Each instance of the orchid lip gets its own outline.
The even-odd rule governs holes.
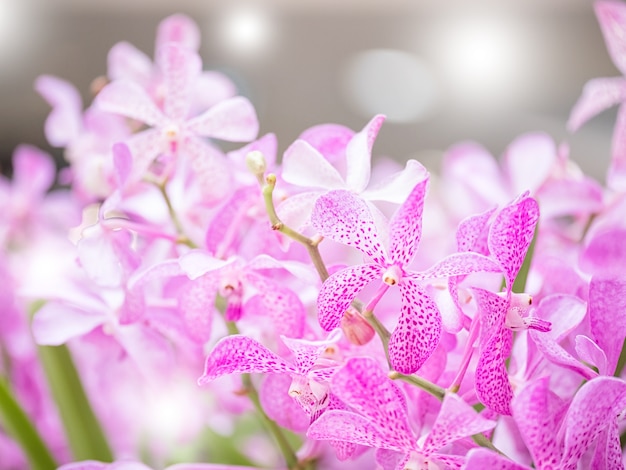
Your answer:
[[[389,286],[393,286],[398,284],[402,278],[402,270],[398,265],[394,265],[389,267],[382,277],[384,283],[388,284]]]

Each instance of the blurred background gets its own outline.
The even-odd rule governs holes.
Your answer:
[[[476,140],[498,157],[513,138],[524,132],[540,130],[570,144],[572,157],[589,173],[602,181],[608,162],[615,111],[604,112],[572,137],[565,131],[566,120],[586,81],[595,77],[620,75],[609,58],[589,0],[459,1],[419,0],[281,0],[241,2],[229,0],[0,0],[0,162],[3,172],[10,171],[10,156],[18,143],[33,143],[54,154],[61,165],[62,153],[46,144],[42,127],[50,108],[32,88],[36,76],[49,73],[73,82],[90,103],[89,86],[95,77],[106,74],[107,51],[117,42],[125,39],[152,57],[156,27],[160,20],[176,11],[191,14],[203,31],[201,52],[205,67],[228,73],[257,107],[262,133],[277,133],[280,153],[307,127],[331,121],[359,130],[376,112],[389,115],[373,151],[377,155],[386,155],[402,161],[417,157],[436,172],[443,150],[462,140]]]

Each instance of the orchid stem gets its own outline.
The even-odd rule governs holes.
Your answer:
[[[53,470],[58,467],[49,450],[33,424],[17,400],[4,377],[0,377],[0,421],[5,429],[15,440],[20,445],[30,464],[30,468],[37,470]]]
[[[266,210],[270,220],[271,228],[304,245],[307,250],[313,264],[322,282],[329,278],[329,274],[327,268],[321,257],[318,246],[322,239],[312,239],[285,225],[280,219],[274,206],[273,195],[276,183],[276,175],[272,174],[268,174],[265,179],[265,183],[262,187],[262,192]]]
[[[159,190],[166,204],[170,218],[175,228],[178,235],[177,242],[178,243],[186,245],[191,248],[197,248],[196,244],[185,234],[184,230],[167,192],[166,185],[166,181],[162,181],[158,182],[155,181],[154,183]]]
[[[393,380],[401,380],[408,383],[416,386],[429,393],[438,399],[442,401],[445,395],[445,390],[437,385],[427,380],[422,378],[415,375],[406,375],[396,371],[391,371],[388,376]]]

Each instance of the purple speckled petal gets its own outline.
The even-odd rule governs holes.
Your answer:
[[[391,470],[404,469],[406,464],[409,460],[410,456],[410,453],[394,451],[395,450],[383,449],[376,449],[375,457],[376,461],[382,468],[382,470]]]
[[[221,339],[215,346],[207,358],[204,373],[198,380],[199,385],[205,384],[221,376],[235,373],[239,374],[246,373],[297,373],[296,369],[264,346],[252,339],[241,335],[232,335]]]
[[[202,62],[199,56],[196,52],[174,43],[170,43],[161,47],[157,54],[157,60],[163,74],[165,90],[163,108],[166,115],[175,121],[179,122],[185,119],[189,111],[192,87],[202,68]]]
[[[311,370],[322,353],[331,345],[335,343],[340,339],[341,335],[340,330],[336,330],[330,334],[326,340],[315,341],[300,339],[295,339],[292,337],[280,336],[283,342],[294,354],[294,363],[301,374],[305,375]]]
[[[606,355],[602,349],[592,340],[586,336],[582,335],[577,335],[575,338],[575,348],[577,353],[581,360],[596,367],[598,370],[599,375],[609,375],[608,366]]]
[[[442,327],[441,316],[437,307],[431,298],[414,282],[409,279],[403,279],[399,285],[402,297],[401,313],[398,323],[389,340],[389,356],[394,369],[405,374],[411,374],[417,372],[424,363],[431,355],[439,343],[441,337]]]
[[[611,374],[615,371],[626,334],[626,297],[626,278],[613,278],[603,279],[595,276],[590,280],[588,308],[592,336],[598,346],[604,350],[607,358],[608,370]]]
[[[418,281],[430,279],[454,277],[479,272],[501,272],[501,267],[488,257],[477,253],[468,252],[456,253],[448,256],[427,270],[422,272],[408,272],[405,277]]]
[[[318,295],[317,302],[319,321],[320,325],[327,331],[331,331],[339,326],[341,319],[351,303],[362,289],[370,282],[382,276],[383,272],[383,268],[376,264],[364,264],[349,267],[334,274],[327,279],[322,286]]]
[[[590,274],[595,275],[605,275],[620,274],[623,270],[626,263],[626,230],[622,228],[613,228],[595,234],[586,245],[580,256],[579,262],[581,269]]]
[[[465,470],[483,470],[487,469],[492,470],[530,470],[530,467],[519,464],[508,458],[484,448],[474,448],[468,452],[465,466]]]
[[[506,298],[480,288],[471,288],[477,304],[480,317],[481,325],[480,343],[483,344],[504,325],[506,314],[509,304]]]
[[[505,365],[506,352],[510,349],[511,331],[502,327],[481,344],[480,351],[480,356],[476,367],[475,378],[476,393],[482,403],[490,409],[500,414],[507,415],[511,414],[510,404],[513,397],[513,392]]]
[[[359,193],[366,188],[370,179],[371,165],[371,153],[373,145],[380,129],[385,119],[384,115],[377,115],[359,132],[348,142],[346,149],[346,161],[347,165],[346,178],[347,187],[356,192]]]
[[[215,309],[215,300],[219,284],[217,273],[208,273],[192,281],[187,282],[180,290],[178,294],[178,311],[182,318],[189,336],[194,340],[200,343],[207,341],[210,337]]]
[[[350,359],[343,368],[334,375],[331,383],[332,389],[337,396],[354,410],[367,417],[369,422],[378,430],[388,444],[385,448],[408,451],[415,448],[416,438],[408,422],[407,407],[406,399],[399,387],[389,378],[386,373],[374,359],[365,357],[356,357]]]
[[[460,252],[474,251],[482,254],[487,255],[488,251],[483,250],[488,248],[480,243],[482,238],[487,232],[488,222],[495,210],[495,207],[482,213],[470,216],[460,222],[456,232],[457,250]]]
[[[619,425],[616,419],[608,424],[600,433],[598,437],[595,451],[590,466],[590,470],[623,470],[624,466],[622,459],[622,451],[620,443]]]
[[[496,422],[486,419],[478,413],[459,396],[454,393],[447,393],[444,399],[437,418],[429,434],[424,442],[423,449],[424,453],[428,455],[433,453],[453,442],[491,429],[496,426]]]
[[[489,246],[491,252],[502,266],[504,271],[508,289],[510,289],[521,266],[529,246],[533,238],[535,226],[539,217],[539,206],[533,198],[523,197],[502,209],[495,218],[489,233]]]
[[[565,431],[565,446],[561,466],[564,470],[575,469],[579,460],[583,454],[600,434],[605,427],[611,425],[626,406],[626,382],[618,378],[610,377],[599,377],[586,383],[578,390],[571,403],[563,424]]]
[[[557,439],[558,425],[559,427],[558,417],[565,403],[549,389],[549,377],[543,377],[532,382],[525,386],[514,399],[512,403],[513,415],[523,439],[531,454],[537,468],[557,468],[560,457],[560,451]]]
[[[259,396],[261,404],[264,410],[272,420],[276,421],[279,425],[295,432],[305,432],[308,428],[310,423],[310,419],[303,409],[288,393],[292,382],[292,377],[288,374],[268,374],[263,381],[259,391]]]
[[[117,80],[105,86],[96,97],[95,104],[101,109],[105,111],[121,115],[135,119],[151,126],[159,126],[167,123],[167,118],[158,108],[144,89],[137,84],[128,80]]]
[[[597,376],[598,374],[575,358],[563,348],[550,336],[544,333],[534,330],[530,330],[530,335],[538,349],[544,356],[549,361],[576,372],[582,375],[585,379],[589,380]]]
[[[311,218],[312,225],[318,230],[320,234],[337,242],[357,248],[368,258],[381,265],[387,265],[384,249],[381,244],[374,218],[366,202],[359,197],[349,191],[343,190],[334,190],[318,198],[315,204]]]
[[[332,410],[326,412],[310,426],[307,435],[310,438],[318,440],[345,441],[370,447],[377,448],[381,448],[403,452],[404,448],[398,447],[396,440],[391,440],[378,429],[371,420],[352,412],[346,411]]]
[[[404,203],[397,210],[390,221],[389,229],[390,237],[390,257],[393,262],[402,265],[408,265],[413,259],[420,241],[422,232],[422,219],[424,204],[424,200],[428,183],[428,178],[415,186]]]
[[[198,135],[220,139],[233,142],[243,142],[250,141],[256,138],[259,130],[259,125],[255,109],[248,99],[240,96],[236,96],[222,101],[212,107],[202,114],[193,118],[188,121],[186,126],[188,130]]]
[[[245,310],[252,312],[256,315],[263,317],[263,321],[270,321],[274,326],[275,333],[280,334],[287,334],[295,338],[299,338],[303,335],[306,321],[306,310],[298,295],[291,290],[277,282],[270,279],[247,270],[245,274],[245,279],[257,289],[259,293],[248,301],[245,305]]]
[[[620,2],[610,1],[605,0],[595,2],[594,7],[607,47],[610,56],[617,68],[626,76],[626,6]]]

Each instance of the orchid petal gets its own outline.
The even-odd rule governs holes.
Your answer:
[[[496,422],[486,419],[480,415],[460,397],[454,393],[447,393],[444,398],[441,408],[433,426],[423,445],[423,449],[426,454],[431,454],[453,442],[469,436],[487,431],[495,427]]]
[[[404,169],[388,176],[360,193],[365,200],[372,201],[385,201],[397,204],[402,204],[409,196],[416,184],[428,177],[427,169],[420,163],[412,159],[407,161]]]
[[[186,118],[189,111],[192,86],[202,67],[201,59],[197,53],[174,43],[170,43],[163,46],[159,49],[157,57],[158,63],[163,73],[164,85],[164,100],[163,107],[165,115],[178,122]]]
[[[622,77],[616,77],[612,78],[601,78],[593,79],[587,82],[584,87],[581,95],[571,111],[569,119],[567,123],[567,127],[570,132],[575,132],[584,124],[592,118],[607,109],[619,103],[623,102],[626,98],[626,79]]]
[[[197,135],[215,138],[233,142],[244,142],[253,140],[257,137],[259,126],[255,110],[252,104],[247,98],[241,96],[237,96],[220,102],[202,114],[187,121],[187,129]]]
[[[333,376],[331,384],[333,390],[342,401],[349,404],[351,408],[365,416],[377,428],[388,444],[385,448],[397,450],[410,450],[414,448],[416,437],[411,429],[408,420],[406,399],[399,388],[387,375],[374,359],[365,357],[352,358]]]
[[[622,73],[626,76],[626,8],[622,3],[611,1],[605,1],[594,2],[594,7],[607,47],[610,56],[613,62]]]
[[[112,150],[114,165],[118,182],[118,187],[123,188],[128,180],[132,172],[133,162],[133,157],[128,146],[124,142],[119,142],[113,145]]]
[[[201,343],[207,341],[210,337],[212,329],[212,325],[215,309],[215,300],[219,285],[217,276],[212,273],[208,273],[192,281],[187,282],[181,289],[178,294],[178,309],[190,337],[195,341]]]
[[[173,43],[196,52],[200,45],[200,32],[196,23],[189,17],[183,14],[174,14],[161,21],[157,29],[155,50],[160,50],[160,48],[169,43]]]
[[[401,452],[382,448],[376,449],[375,457],[376,461],[382,468],[382,470],[394,470],[407,468],[409,467],[405,467],[411,456],[411,453]]]
[[[145,176],[154,160],[162,151],[163,143],[161,132],[157,129],[148,129],[133,135],[125,141],[128,146],[133,157],[133,162],[130,175],[128,177],[127,184],[133,183],[138,181]]]
[[[619,425],[616,419],[613,422],[609,422],[607,426],[601,431],[598,437],[596,447],[592,461],[590,464],[590,470],[602,470],[611,469],[620,470],[624,468],[622,453],[620,442]]]
[[[606,183],[608,188],[621,193],[626,192],[626,106],[622,105],[618,111],[617,117],[612,140],[612,156],[607,173]]]
[[[611,278],[605,279],[593,276],[589,288],[589,299],[588,304],[591,332],[596,343],[606,353],[609,373],[613,374],[617,365],[626,335],[626,317],[624,313],[626,309],[626,278]]]
[[[560,423],[557,421],[564,402],[549,389],[549,377],[543,377],[532,382],[525,386],[513,400],[512,405],[513,415],[523,439],[531,454],[537,468],[549,468],[549,466],[557,467],[560,451],[557,436],[558,427]]]
[[[313,341],[288,337],[281,335],[281,339],[286,346],[295,354],[294,363],[301,374],[306,374],[312,369],[319,358],[329,346],[337,342],[341,338],[340,330],[334,330],[326,339],[318,341]]]
[[[551,336],[534,330],[530,330],[530,335],[538,349],[548,361],[578,373],[588,380],[590,380],[598,375],[595,371],[584,365],[570,354],[554,340]]]
[[[559,217],[565,217],[573,215],[583,216],[601,212],[603,207],[603,189],[601,185],[591,178],[584,177],[580,180],[564,179],[553,179],[544,184],[537,193],[537,197],[541,202],[541,214],[544,219],[549,219]]]
[[[428,179],[426,179],[416,185],[405,202],[397,210],[390,221],[389,227],[390,239],[390,257],[393,262],[404,266],[409,264],[413,260],[422,235],[422,220],[424,204],[424,200]]]
[[[39,344],[57,346],[65,343],[70,339],[81,336],[91,331],[105,322],[106,318],[103,312],[96,310],[87,310],[58,302],[47,302],[35,315],[32,322],[32,330],[35,341]]]
[[[38,199],[45,195],[55,181],[56,171],[56,167],[54,161],[50,155],[33,146],[21,144],[15,149],[13,157],[13,184],[22,194],[27,195],[32,199]]]
[[[571,331],[575,330],[585,317],[587,312],[587,304],[578,297],[572,295],[562,294],[553,294],[542,298],[534,315],[551,323],[553,327],[549,333],[543,334],[560,343]]]
[[[349,267],[332,275],[325,281],[320,290],[317,301],[319,320],[320,325],[325,331],[330,331],[338,327],[345,312],[360,291],[370,282],[382,276],[383,270],[381,266],[374,264],[364,264]]]
[[[381,265],[387,264],[384,250],[379,239],[376,223],[366,202],[349,191],[343,190],[334,190],[318,198],[315,204],[311,219],[312,224],[319,232],[323,236],[343,244],[354,247],[363,253],[368,260],[372,260]]]
[[[571,403],[563,423],[565,432],[563,457],[561,463],[561,469],[574,469],[581,456],[601,433],[603,429],[613,423],[626,406],[626,384],[622,379],[611,377],[599,377],[586,383],[578,390]]]
[[[509,307],[509,303],[506,298],[485,290],[477,288],[471,288],[473,293],[478,307],[478,314],[480,315],[481,331],[481,335],[480,343],[485,342],[503,326],[505,321],[506,313]]]
[[[500,414],[507,415],[511,414],[510,404],[513,397],[513,391],[509,379],[505,364],[505,350],[509,349],[507,342],[511,341],[512,332],[502,327],[486,341],[481,348],[480,355],[476,368],[475,377],[477,395],[483,404],[492,410]]]
[[[526,197],[522,198],[503,208],[496,217],[491,227],[489,235],[489,244],[490,250],[501,265],[504,271],[508,289],[510,289],[521,267],[528,249],[533,238],[535,229],[539,216],[539,206],[534,198]]]
[[[557,161],[557,149],[554,141],[549,135],[542,133],[529,133],[516,138],[507,148],[503,158],[504,167],[514,194],[519,194],[526,190],[534,195],[538,188],[546,181]]]
[[[97,96],[95,100],[96,105],[102,110],[135,119],[151,126],[159,126],[164,125],[167,120],[166,116],[159,110],[145,90],[137,84],[128,80],[125,79],[112,82],[104,87]]]
[[[310,423],[310,419],[302,408],[288,393],[292,382],[292,377],[288,374],[268,374],[264,380],[259,390],[259,396],[262,407],[269,417],[279,425],[295,432],[305,432],[308,428]]]
[[[123,41],[114,45],[108,53],[107,62],[107,74],[109,79],[113,81],[123,79],[127,79],[139,83],[147,84],[152,76],[153,67],[151,59],[141,51],[128,42]]]
[[[219,377],[227,374],[258,373],[297,373],[296,369],[264,346],[252,339],[241,335],[232,335],[223,338],[217,343],[207,358],[204,373],[198,380],[199,385],[206,384]]]
[[[35,82],[35,90],[53,107],[45,122],[45,134],[48,141],[52,146],[59,147],[64,147],[68,145],[78,137],[82,129],[82,101],[80,95],[74,86],[68,82],[53,76],[45,75],[41,75]]]
[[[232,187],[232,172],[228,161],[219,149],[199,138],[195,137],[190,137],[185,143],[185,150],[190,158],[191,168],[199,186],[205,203],[210,204],[215,204],[224,200],[224,196],[229,194]]]
[[[441,316],[437,307],[430,297],[413,281],[409,279],[403,279],[399,285],[402,297],[402,303],[399,321],[389,340],[389,357],[394,369],[404,374],[411,374],[417,372],[424,363],[431,355],[439,343],[441,337],[442,325]]]
[[[353,130],[345,126],[336,124],[321,124],[309,128],[301,133],[297,140],[302,140],[308,143],[322,155],[334,167],[342,174],[346,174],[346,147],[355,134]]]
[[[226,260],[219,259],[201,250],[193,250],[186,253],[180,257],[179,262],[182,272],[188,276],[192,280],[196,279],[212,271],[215,271],[223,267],[236,262],[236,259]]]
[[[193,84],[192,91],[193,100],[192,105],[192,115],[195,110],[203,111],[212,107],[220,102],[236,96],[238,91],[236,86],[230,78],[223,73],[215,71],[202,71],[198,76]]]
[[[465,470],[482,470],[486,469],[495,470],[530,470],[530,468],[519,464],[508,458],[484,448],[473,448],[468,452],[465,466]]]
[[[487,232],[488,222],[495,210],[495,207],[482,213],[470,216],[464,219],[460,222],[456,232],[457,250],[461,252],[473,251],[485,255],[489,254],[487,246],[482,244],[481,240]]]
[[[324,192],[306,192],[292,195],[283,200],[277,207],[277,213],[281,221],[286,225],[294,230],[299,231],[309,223],[313,209],[318,198]]]
[[[606,355],[604,352],[596,343],[586,336],[582,335],[577,335],[575,338],[575,349],[581,360],[597,368],[599,375],[608,375],[609,373]]]
[[[358,193],[365,189],[370,179],[371,165],[371,154],[373,146],[379,131],[385,119],[384,115],[377,115],[359,132],[351,139],[346,148],[346,160],[347,164],[346,175],[346,181],[347,187]]]
[[[490,272],[494,273],[501,272],[501,268],[489,258],[480,254],[471,252],[466,252],[462,253],[456,253],[448,256],[427,270],[420,272],[409,272],[405,277],[420,281],[430,279],[454,277],[479,272]]]
[[[338,172],[323,155],[310,144],[303,140],[297,140],[288,147],[284,154],[283,159],[282,178],[287,182],[301,187],[320,188],[328,190],[346,188],[346,184]]]

